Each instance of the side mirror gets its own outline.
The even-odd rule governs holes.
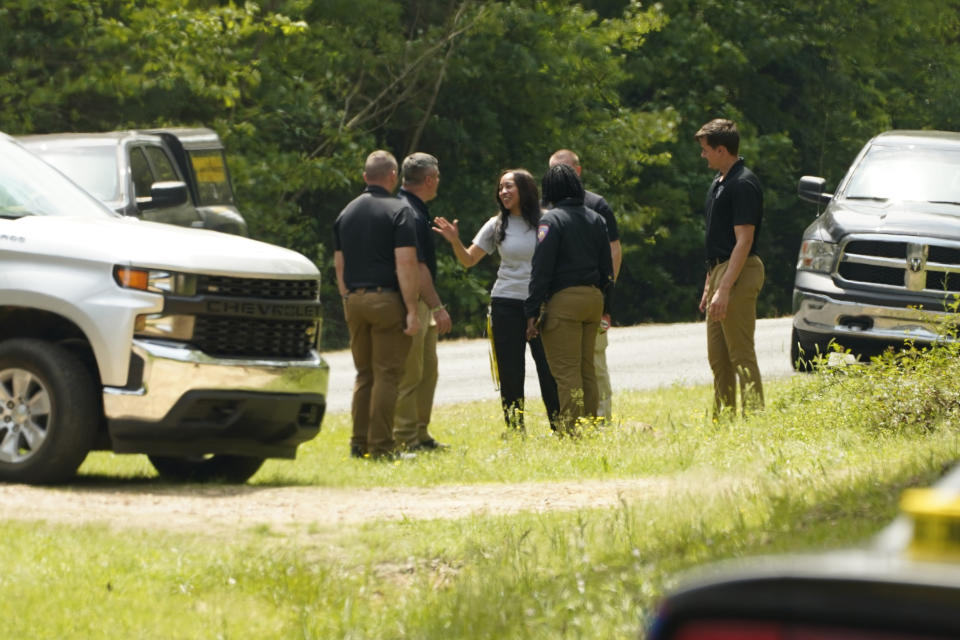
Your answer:
[[[151,184],[149,201],[140,202],[138,198],[138,205],[141,209],[164,208],[173,207],[185,204],[188,200],[189,196],[186,183],[179,181],[164,181]]]
[[[798,185],[798,195],[801,199],[818,204],[826,204],[833,198],[833,194],[825,192],[825,188],[826,180],[820,177],[804,176],[800,178]]]

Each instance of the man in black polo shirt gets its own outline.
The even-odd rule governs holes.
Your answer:
[[[345,207],[334,223],[335,270],[349,330],[351,349],[357,373],[352,404],[353,431],[350,452],[353,457],[389,458],[394,456],[393,423],[399,383],[412,338],[420,330],[417,313],[418,279],[415,221],[408,206],[392,194],[398,180],[396,159],[388,151],[374,151],[366,160],[363,176],[367,186],[364,192]]]
[[[607,332],[610,326],[611,318],[609,313],[604,313],[595,345],[595,369],[599,396],[598,401],[597,416],[606,420],[612,420],[612,388],[605,354],[608,343]],[[618,276],[622,260],[622,249],[616,220],[612,208],[600,194],[585,189],[584,205],[596,212],[603,218],[606,225],[610,246],[613,265],[613,275],[615,281]],[[579,177],[583,174],[578,154],[568,149],[560,149],[552,154],[549,160],[550,168],[560,163],[573,167]]]
[[[405,157],[402,167],[402,187],[399,193],[400,199],[408,204],[416,219],[419,286],[418,312],[421,330],[415,335],[404,366],[404,372],[400,382],[394,425],[394,438],[398,445],[410,451],[432,451],[448,448],[432,437],[428,430],[438,375],[437,339],[451,330],[452,321],[440,299],[434,284],[437,276],[436,252],[428,203],[437,196],[440,177],[437,158],[429,154],[418,152]]]
[[[708,192],[705,205],[707,274],[699,309],[707,314],[708,357],[714,377],[716,417],[725,410],[736,411],[736,392],[738,379],[743,412],[762,409],[764,404],[761,378],[754,345],[757,297],[764,281],[764,266],[756,252],[756,243],[762,223],[763,195],[759,181],[738,155],[739,135],[736,125],[731,120],[715,119],[702,126],[695,136],[702,149],[701,156],[707,160],[708,167],[718,172]]]

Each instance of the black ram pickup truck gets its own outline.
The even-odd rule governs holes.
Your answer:
[[[826,192],[824,178],[805,176],[798,181],[799,197],[826,207],[822,214],[805,230],[798,258],[793,296],[793,327],[791,357],[796,368],[807,369],[814,354],[828,351],[831,340],[857,353],[868,355],[910,341],[919,344],[935,342],[943,337],[943,323],[954,318],[960,293],[960,133],[933,131],[888,131],[868,141],[833,194]]]

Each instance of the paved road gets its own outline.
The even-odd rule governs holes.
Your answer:
[[[709,383],[713,379],[706,358],[706,342],[704,324],[699,323],[642,325],[631,327],[615,327],[610,330],[607,358],[614,390],[658,388],[675,384],[690,385]],[[440,379],[436,396],[437,405],[497,398],[490,376],[487,340],[441,340],[438,349]],[[756,342],[761,373],[766,379],[793,374],[789,358],[789,345],[791,318],[759,319],[756,332]],[[349,350],[323,354],[331,368],[328,402],[328,411],[343,411],[349,409],[355,372]],[[534,366],[528,352],[526,372],[526,393],[528,397],[540,397]]]

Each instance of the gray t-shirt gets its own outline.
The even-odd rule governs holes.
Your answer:
[[[496,280],[491,291],[491,296],[495,297],[524,300],[528,297],[529,283],[532,269],[531,262],[536,245],[537,235],[535,228],[531,228],[523,218],[518,216],[511,216],[506,229],[506,234],[501,244],[496,244],[497,231],[499,216],[494,216],[483,225],[474,238],[472,242],[488,254],[492,254],[495,250],[500,252],[501,261]]]

